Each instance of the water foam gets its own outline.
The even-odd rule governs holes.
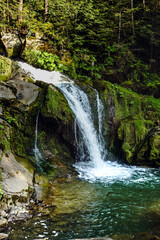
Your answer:
[[[72,82],[71,80],[64,75],[57,71],[50,71],[44,70],[37,68],[34,67],[26,63],[18,61],[19,62],[17,62],[20,67],[23,71],[25,73],[31,77],[34,81],[39,80],[49,84],[56,84],[64,82]]]

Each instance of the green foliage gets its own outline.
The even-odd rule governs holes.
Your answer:
[[[5,57],[1,56],[0,57],[0,81],[4,81],[8,79],[11,75],[12,68],[12,64],[11,60]]]
[[[18,11],[19,1],[17,0],[13,0],[9,1],[5,0],[0,0],[0,13],[1,17],[0,28],[8,27],[9,29],[10,25],[15,26],[16,24],[16,22],[18,17],[18,13],[17,9]]]
[[[54,71],[52,70],[63,72],[68,70],[68,66],[66,66],[60,62],[60,58],[56,55],[54,55],[50,53],[41,51],[31,50],[26,50],[24,54],[25,59],[31,64],[36,67],[37,67],[49,70],[50,71]]]
[[[66,71],[72,77],[77,80],[84,81],[92,85],[95,80],[100,82],[102,78],[108,80],[115,82],[140,93],[151,94],[160,98],[160,94],[158,90],[160,82],[159,58],[160,50],[160,41],[159,37],[160,27],[160,14],[159,16],[160,5],[158,0],[150,1],[146,1],[145,8],[143,7],[142,0],[134,1],[134,5],[132,9],[129,1],[117,1],[113,0],[105,1],[101,0],[97,1],[75,0],[76,1],[62,0],[48,0],[48,9],[47,22],[45,16],[45,6],[43,0],[24,0],[23,7],[21,24],[17,21],[19,13],[18,9],[19,5],[19,0],[14,0],[4,1],[0,0],[1,28],[8,29],[18,29],[25,24],[28,30],[28,34],[30,38],[34,37],[37,32],[41,34],[50,46],[50,50],[44,49],[48,52],[25,51],[25,57],[29,63],[33,64],[34,66],[50,70]],[[63,61],[67,54],[69,61]]]

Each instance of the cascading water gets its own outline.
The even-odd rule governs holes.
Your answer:
[[[39,149],[37,144],[38,138],[38,126],[39,118],[40,110],[39,108],[37,114],[36,118],[35,131],[35,136],[34,149],[33,149],[35,157],[36,163],[37,168],[41,171],[42,171],[41,162],[42,164],[43,159],[42,155]]]
[[[77,86],[73,84],[70,84],[65,83],[57,85],[61,90],[66,98],[71,108],[73,113],[74,113],[76,118],[76,122],[80,131],[80,136],[79,136],[83,142],[87,151],[88,157],[89,160],[93,162],[94,166],[96,167],[102,164],[104,159],[103,158],[103,154],[105,151],[104,146],[101,145],[99,139],[97,131],[95,129],[93,120],[92,111],[87,95]],[[82,155],[84,156],[85,154],[83,151]],[[80,160],[83,161],[82,157]]]

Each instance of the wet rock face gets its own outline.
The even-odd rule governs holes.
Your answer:
[[[74,117],[70,108],[66,100],[63,95],[57,88],[52,85],[48,85],[50,86],[46,89],[46,91],[42,108],[41,107],[41,112],[39,122],[39,126],[41,130],[46,132],[47,136],[46,142],[48,142],[47,144],[52,152],[54,156],[64,156],[64,152],[66,152],[68,156],[68,159],[71,159],[69,155],[69,151],[73,157],[72,153],[74,153]],[[61,151],[58,145],[60,144],[61,146]],[[57,150],[57,152],[54,152],[55,147]],[[52,150],[51,147],[51,143],[52,145]],[[52,137],[55,136],[54,138]],[[45,147],[44,150],[46,149]]]
[[[106,141],[108,145],[109,150],[113,152],[117,155],[121,157],[128,163],[138,165],[154,166],[159,166],[160,162],[160,141],[159,130],[154,131],[155,127],[158,123],[160,116],[160,100],[151,97],[143,96],[137,94],[131,91],[110,83],[106,83],[105,91],[101,92],[101,97],[104,105],[106,118],[105,123],[104,132],[108,134],[106,134]]]
[[[144,164],[144,159],[148,159],[147,163],[154,167],[155,165],[159,166],[160,164],[160,127],[153,127],[146,135],[143,141],[137,147],[135,151],[134,159],[133,159],[135,163],[139,163]]]

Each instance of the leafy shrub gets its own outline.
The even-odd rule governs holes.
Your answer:
[[[34,50],[26,50],[24,54],[24,58],[26,59],[28,63],[36,67],[44,69],[51,71],[55,70],[56,71],[63,72],[64,70],[66,71],[68,70],[68,66],[66,66],[60,62],[60,58],[56,55],[54,55],[51,53],[46,52],[42,51]]]

